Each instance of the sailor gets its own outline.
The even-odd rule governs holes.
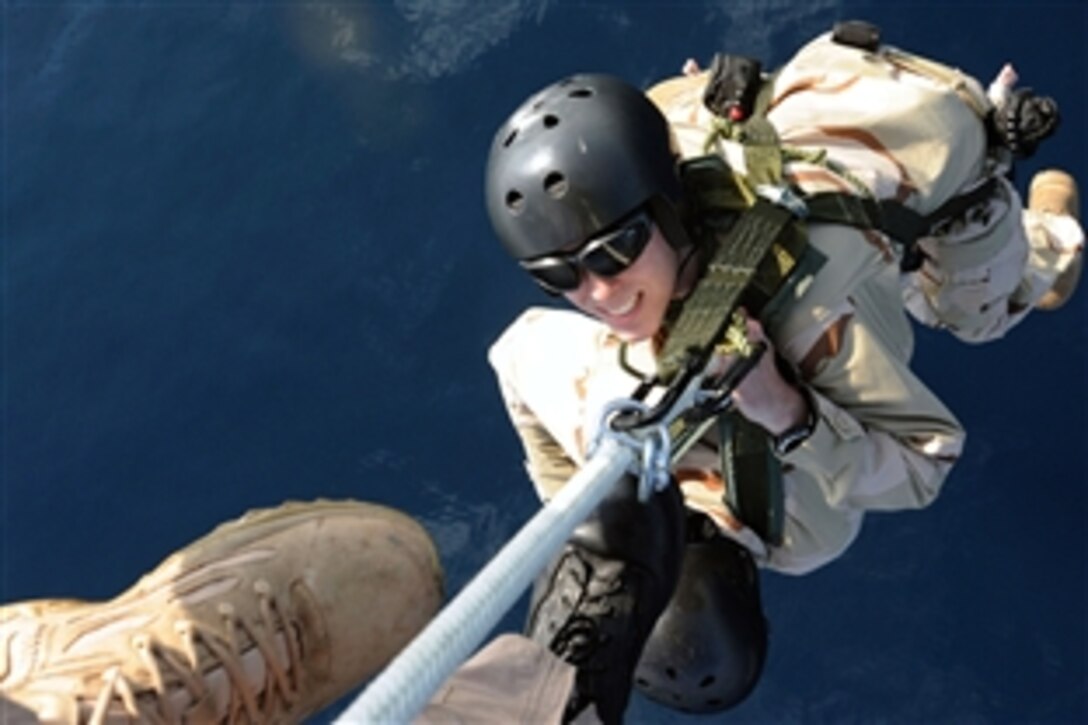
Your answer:
[[[574,75],[531,95],[498,130],[489,156],[486,189],[489,214],[503,246],[544,291],[563,298],[578,311],[535,308],[523,313],[494,344],[489,355],[537,492],[546,501],[586,462],[607,403],[668,381],[678,366],[676,352],[692,349],[688,328],[744,310],[747,341],[766,350],[733,391],[719,431],[703,435],[672,465],[673,488],[652,499],[637,526],[604,505],[591,530],[578,534],[536,585],[526,634],[580,668],[568,718],[588,710],[606,722],[620,721],[628,696],[621,673],[662,704],[694,711],[720,710],[742,701],[757,683],[767,647],[755,567],[802,575],[837,559],[858,535],[866,512],[922,508],[934,500],[962,448],[965,433],[956,418],[909,367],[914,340],[905,308],[971,342],[1000,336],[1049,295],[1067,297],[1082,243],[1073,180],[1059,171],[1039,176],[1026,214],[1000,165],[1009,149],[1037,143],[1041,134],[1014,127],[993,143],[987,127],[999,112],[973,78],[886,46],[850,27],[811,42],[771,80],[740,58],[717,63],[717,73],[687,75],[643,92],[603,75]],[[965,271],[999,267],[1006,273],[965,303]],[[730,249],[758,245],[762,237],[775,236],[742,281]],[[704,359],[719,370],[731,369],[738,357],[716,352]],[[662,591],[675,581],[674,596],[662,607]],[[683,494],[683,513],[674,511],[676,490]],[[677,527],[686,545],[674,547]]]

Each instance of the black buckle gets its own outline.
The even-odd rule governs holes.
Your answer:
[[[704,92],[703,103],[714,114],[739,123],[748,118],[751,114],[762,83],[762,64],[757,60],[743,56],[718,53],[714,56],[709,72],[709,81]]]
[[[869,22],[857,20],[852,20],[835,23],[832,33],[832,40],[839,44],[860,49],[874,54],[879,48],[881,40],[881,35],[879,27]]]

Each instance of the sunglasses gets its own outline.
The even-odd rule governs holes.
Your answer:
[[[646,247],[652,235],[653,222],[648,211],[641,210],[621,223],[619,227],[590,240],[575,252],[546,256],[518,262],[544,290],[552,294],[559,294],[576,290],[580,285],[585,271],[602,278],[613,278],[628,269],[638,258]]]

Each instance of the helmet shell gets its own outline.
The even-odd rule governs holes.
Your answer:
[[[618,78],[597,73],[572,76],[548,86],[524,102],[498,130],[491,146],[486,175],[486,200],[491,222],[507,251],[517,259],[531,259],[585,242],[657,195],[675,203],[680,194],[680,183],[668,125],[662,114],[643,92]]]

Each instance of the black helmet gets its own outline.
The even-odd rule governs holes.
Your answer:
[[[687,543],[678,586],[645,645],[635,673],[635,685],[648,697],[666,706],[683,711],[704,713],[724,710],[737,705],[751,693],[760,679],[767,653],[768,629],[761,603],[757,568],[749,551],[731,539],[716,533],[709,538]],[[713,526],[701,515],[708,528]]]
[[[517,260],[538,257],[589,239],[650,200],[678,201],[681,189],[666,119],[643,92],[619,79],[605,75],[576,75],[553,84],[526,100],[498,130],[489,153],[486,183],[486,201],[492,224],[505,247]]]

